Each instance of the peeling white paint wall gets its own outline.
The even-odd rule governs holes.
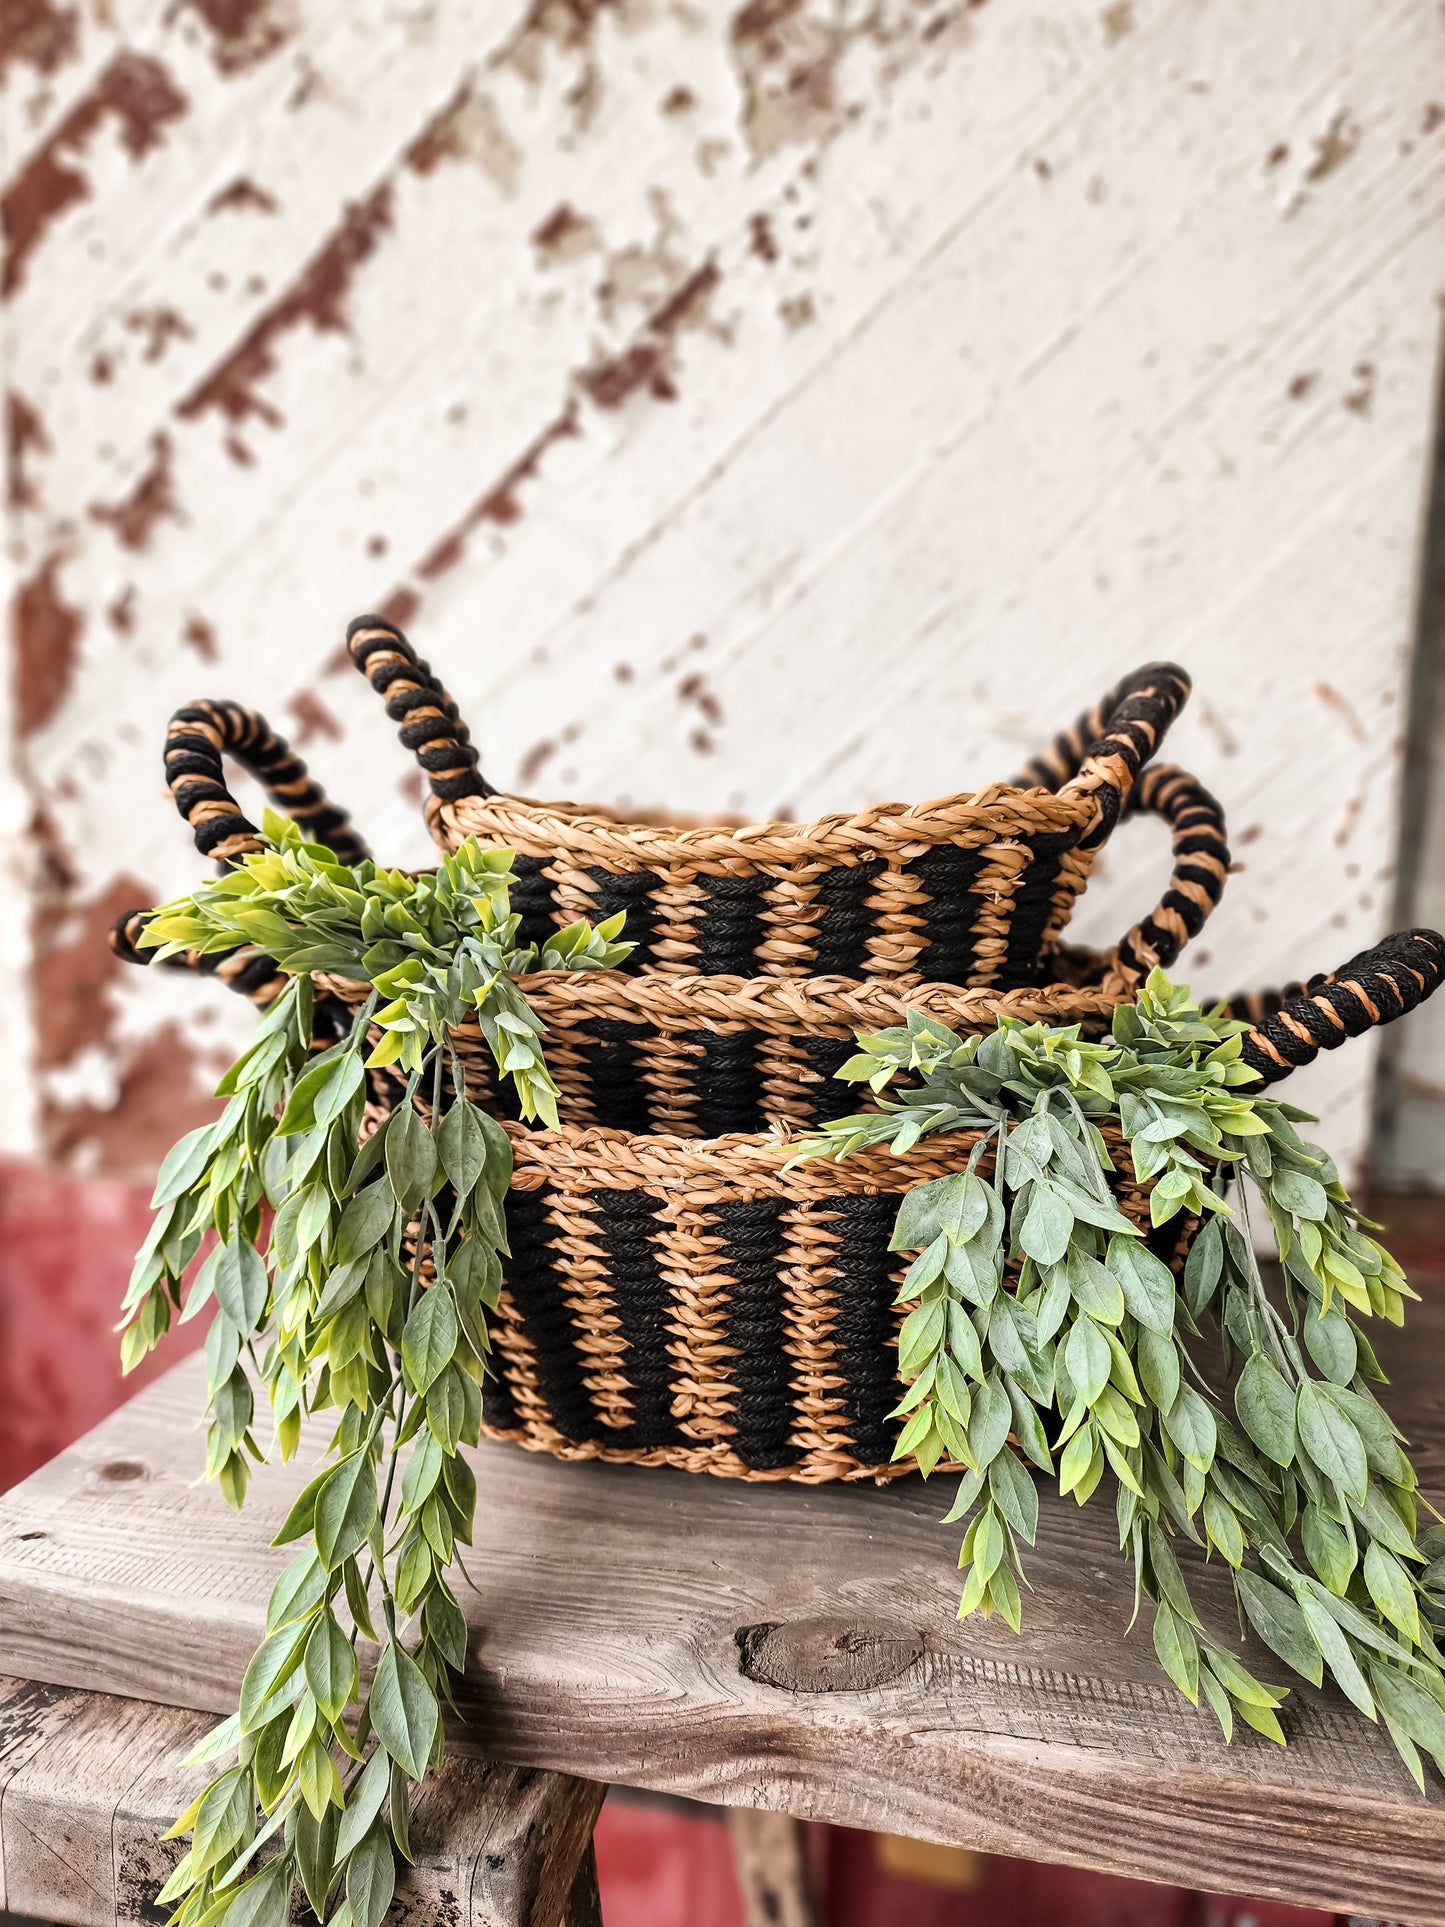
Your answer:
[[[15,0],[26,22],[3,92],[12,258],[3,337],[13,406],[19,717],[14,781],[41,820],[20,867],[53,936],[36,956],[31,1077],[3,1127],[93,1168],[140,1168],[179,1122],[158,1037],[192,1052],[195,1094],[247,1024],[214,990],[86,963],[126,884],[160,897],[202,874],[159,782],[164,719],[192,694],[237,696],[291,735],[383,855],[424,861],[415,779],[370,691],[333,657],[347,615],[388,604],[452,685],[495,781],[537,793],[772,816],[964,789],[1007,772],[1125,669],[1165,654],[1192,670],[1197,698],[1168,749],[1221,794],[1244,867],[1196,952],[1195,981],[1221,991],[1329,967],[1383,932],[1390,904],[1402,719],[1445,240],[1445,68],[1439,11],[1407,3],[1003,0],[751,0],[737,11],[649,0],[325,7],[316,0]],[[1137,827],[1106,860],[1079,931],[1109,942],[1156,899],[1168,863],[1162,837]],[[1346,1162],[1364,1145],[1372,1051],[1359,1043],[1298,1080]],[[1,942],[13,975],[26,943],[11,881]]]

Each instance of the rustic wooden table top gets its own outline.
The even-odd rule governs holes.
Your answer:
[[[473,1629],[461,1750],[593,1778],[1197,1886],[1445,1924],[1445,1789],[1418,1796],[1386,1738],[1334,1694],[1300,1687],[1285,1704],[1286,1751],[1245,1730],[1226,1749],[1210,1716],[1184,1703],[1159,1673],[1144,1623],[1125,1640],[1131,1586],[1112,1539],[1112,1505],[1045,1501],[1021,1639],[1000,1625],[956,1621],[956,1529],[939,1526],[952,1482],[907,1480],[888,1488],[757,1486],[653,1469],[563,1463],[491,1444],[476,1455],[481,1502],[464,1603]],[[0,1502],[0,1669],[20,1676],[220,1713],[229,1710],[260,1630],[268,1587],[289,1553],[268,1548],[270,1532],[313,1467],[315,1446],[256,1480],[241,1518],[201,1484],[200,1364],[186,1361]],[[1445,1332],[1445,1298],[1413,1307],[1410,1333],[1385,1335],[1392,1408],[1410,1433],[1425,1492],[1445,1501],[1445,1425],[1437,1389]],[[1227,1579],[1201,1568],[1194,1597],[1223,1631],[1235,1620]]]

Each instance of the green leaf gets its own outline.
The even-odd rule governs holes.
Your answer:
[[[242,1334],[249,1334],[258,1328],[264,1315],[270,1288],[269,1278],[261,1255],[247,1239],[239,1238],[224,1245],[217,1260],[214,1276],[215,1296],[222,1310]]]
[[[247,1666],[240,1694],[239,1709],[243,1732],[251,1730],[258,1712],[276,1689],[286,1682],[300,1664],[309,1632],[308,1622],[301,1620],[283,1627],[263,1640]]]
[[[390,1776],[391,1760],[384,1747],[379,1746],[372,1754],[349,1793],[336,1840],[336,1859],[344,1862],[368,1832],[386,1799]]]
[[[386,1167],[393,1191],[403,1208],[412,1209],[430,1192],[437,1168],[436,1144],[418,1112],[406,1101],[393,1113],[386,1131]]]
[[[1100,1330],[1086,1317],[1079,1317],[1073,1325],[1065,1346],[1065,1356],[1068,1372],[1077,1393],[1087,1404],[1092,1405],[1097,1401],[1109,1379],[1112,1362],[1110,1349]]]
[[[1202,1317],[1216,1290],[1222,1273],[1223,1255],[1223,1230],[1219,1218],[1211,1218],[1197,1233],[1190,1249],[1184,1272],[1184,1295],[1192,1316],[1197,1320]]]
[[[151,1209],[158,1209],[185,1193],[198,1181],[208,1162],[218,1136],[217,1125],[209,1124],[189,1132],[178,1141],[167,1154],[160,1167],[151,1201]]]
[[[1288,1466],[1294,1457],[1296,1445],[1295,1397],[1276,1367],[1261,1352],[1254,1352],[1246,1363],[1235,1391],[1236,1410],[1247,1435],[1269,1459],[1282,1466]]]
[[[1438,1764],[1445,1755],[1445,1714],[1433,1696],[1419,1685],[1416,1680],[1388,1666],[1376,1662],[1371,1664],[1370,1677],[1378,1695],[1382,1710],[1414,1740],[1432,1754]]]
[[[1307,1594],[1300,1601],[1302,1612],[1314,1640],[1342,1691],[1368,1718],[1375,1718],[1374,1702],[1364,1678],[1354,1658],[1345,1635],[1334,1618],[1317,1599]]]
[[[239,1889],[225,1910],[223,1927],[286,1927],[290,1906],[290,1882],[285,1858],[279,1857],[266,1864],[261,1872]]]
[[[329,1804],[319,1822],[304,1801],[297,1806],[295,1840],[297,1864],[307,1898],[318,1920],[324,1918],[327,1898],[334,1883],[339,1856],[337,1850],[337,1810]]]
[[[942,1213],[956,1194],[954,1176],[915,1185],[904,1196],[900,1204],[889,1245],[890,1251],[921,1251],[933,1242],[943,1229]]]
[[[1056,1189],[1044,1180],[1035,1180],[1029,1206],[1017,1234],[1020,1248],[1040,1266],[1050,1265],[1062,1259],[1068,1248],[1075,1221],[1073,1212]]]
[[[1156,1653],[1165,1671],[1184,1695],[1194,1704],[1198,1704],[1199,1678],[1199,1649],[1193,1633],[1165,1601],[1160,1601],[1157,1608],[1153,1631],[1153,1640]]]
[[[1106,1263],[1108,1269],[1119,1281],[1128,1310],[1143,1328],[1162,1337],[1167,1337],[1173,1330],[1176,1290],[1173,1272],[1139,1239],[1116,1235],[1109,1240]]]
[[[402,1361],[410,1387],[419,1396],[424,1395],[454,1355],[459,1335],[457,1319],[448,1291],[439,1283],[421,1294],[406,1323],[402,1344]]]
[[[307,1548],[290,1563],[274,1587],[268,1604],[266,1629],[268,1633],[293,1620],[311,1615],[327,1592],[328,1576],[313,1547]]]
[[[340,1220],[332,1252],[332,1261],[336,1266],[346,1265],[370,1252],[386,1233],[395,1215],[397,1201],[389,1180],[382,1177],[358,1192],[348,1202]]]
[[[1139,1372],[1145,1393],[1154,1405],[1162,1411],[1172,1405],[1181,1384],[1181,1370],[1178,1351],[1172,1339],[1142,1328],[1138,1334],[1137,1353]]]
[[[1117,1278],[1100,1261],[1077,1250],[1069,1250],[1064,1266],[1070,1292],[1079,1308],[1103,1324],[1118,1325],[1126,1309],[1123,1290]]]
[[[975,1389],[968,1428],[968,1444],[976,1466],[981,1470],[988,1467],[1005,1445],[1011,1422],[1011,1408],[1008,1396],[997,1376],[993,1375]]]
[[[1038,1491],[1033,1479],[1025,1468],[1011,1452],[1001,1452],[993,1459],[989,1472],[989,1484],[993,1499],[1013,1529],[1031,1545],[1035,1539],[1039,1508]]]
[[[357,1452],[334,1469],[322,1487],[315,1504],[315,1533],[317,1550],[328,1571],[333,1571],[347,1558],[355,1554],[365,1542],[377,1513],[376,1475],[369,1453]]]
[[[467,1099],[458,1098],[444,1116],[436,1133],[437,1147],[443,1170],[459,1201],[469,1196],[484,1168],[486,1160],[486,1143],[475,1109]]]
[[[1363,1501],[1368,1486],[1368,1465],[1364,1444],[1352,1420],[1311,1379],[1301,1383],[1297,1396],[1296,1417],[1299,1440],[1320,1472],[1350,1497]]]
[[[1299,1604],[1292,1596],[1248,1568],[1241,1568],[1235,1575],[1236,1590],[1251,1625],[1264,1643],[1296,1672],[1317,1686],[1322,1681],[1322,1659]]]
[[[439,1709],[436,1697],[415,1661],[392,1640],[383,1651],[368,1703],[372,1726],[381,1744],[413,1780],[421,1780],[426,1769],[438,1729]]]
[[[454,1365],[448,1365],[438,1376],[426,1393],[426,1412],[428,1429],[448,1455],[455,1452],[465,1424],[466,1402],[463,1386],[463,1373]]]
[[[1421,1630],[1414,1589],[1406,1572],[1393,1556],[1376,1543],[1371,1542],[1366,1551],[1362,1567],[1362,1575],[1370,1595],[1382,1617],[1397,1628],[1411,1643],[1418,1643]]]
[[[1217,1440],[1217,1433],[1213,1413],[1202,1397],[1189,1386],[1182,1384],[1173,1405],[1161,1415],[1165,1431],[1184,1457],[1202,1473],[1207,1472],[1212,1461]]]
[[[1314,1300],[1306,1304],[1303,1333],[1306,1346],[1313,1360],[1324,1376],[1341,1386],[1349,1385],[1357,1370],[1358,1350],[1353,1331],[1347,1318],[1337,1309],[1320,1318]]]
[[[1317,1179],[1283,1166],[1276,1166],[1266,1189],[1273,1202],[1284,1210],[1306,1220],[1317,1221],[1324,1219],[1328,1204],[1325,1188]]]
[[[352,1854],[348,1865],[346,1885],[347,1900],[357,1927],[380,1927],[393,1898],[395,1883],[395,1868],[390,1838],[379,1823],[374,1825]]]
[[[1355,1568],[1356,1556],[1347,1534],[1316,1505],[1312,1503],[1305,1506],[1301,1530],[1302,1541],[1306,1555],[1315,1572],[1332,1593],[1343,1596]]]
[[[352,1697],[358,1684],[358,1665],[351,1643],[329,1611],[315,1625],[308,1641],[303,1662],[308,1684],[323,1715],[333,1724]]]

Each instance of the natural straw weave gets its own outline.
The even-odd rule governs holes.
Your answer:
[[[557,923],[627,912],[627,937],[638,945],[626,968],[687,975],[913,977],[1006,989],[1049,981],[1052,956],[1097,855],[1190,690],[1188,675],[1172,663],[1152,664],[1128,677],[1025,774],[1025,787],[1007,783],[920,804],[886,803],[809,822],[682,828],[618,820],[605,811],[498,795],[477,769],[477,753],[450,697],[395,624],[364,616],[347,629],[350,655],[380,695],[428,779],[427,815],[434,837],[448,851],[469,836],[516,850],[514,899],[524,937],[540,942]],[[1126,973],[1141,974],[1157,958],[1168,962],[1217,899],[1223,873],[1205,857],[1143,927],[1147,958],[1126,938],[1118,959]]]

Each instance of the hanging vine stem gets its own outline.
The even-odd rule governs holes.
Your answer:
[[[324,1462],[283,1521],[276,1543],[302,1547],[271,1593],[264,1640],[248,1665],[237,1708],[193,1757],[231,1760],[175,1824],[190,1843],[160,1897],[177,1927],[285,1927],[297,1883],[328,1927],[380,1927],[394,1890],[396,1853],[408,1858],[412,1790],[442,1753],[441,1702],[466,1660],[466,1623],[449,1581],[475,1517],[476,1479],[460,1448],[478,1442],[488,1355],[487,1314],[498,1303],[513,1152],[505,1128],[467,1097],[453,1033],[472,1022],[517,1090],[523,1118],[557,1122],[556,1091],[541,1048],[542,1026],[513,980],[530,969],[610,968],[626,956],[618,919],[556,931],[541,954],[519,941],[508,898],[511,852],[466,845],[427,876],[343,864],[268,812],[269,847],[149,920],[142,942],[161,954],[262,945],[293,978],[221,1085],[223,1116],[177,1144],[159,1173],[153,1229],[137,1260],[125,1304],[123,1362],[132,1366],[171,1324],[213,1310],[207,1338],[208,1470],[234,1505],[243,1503],[250,1463],[265,1457],[253,1434],[256,1388],[266,1388],[283,1457],[298,1449],[303,1415],[333,1409],[338,1419]],[[332,1045],[314,1037],[313,971],[370,987]],[[361,1641],[377,1649],[370,1688],[362,1692]],[[392,1100],[379,1120],[371,1096]],[[216,1243],[196,1267],[205,1234]]]
[[[1229,1566],[1243,1621],[1272,1656],[1315,1685],[1328,1673],[1367,1717],[1382,1719],[1408,1768],[1423,1787],[1422,1751],[1445,1772],[1445,1668],[1435,1633],[1445,1627],[1445,1530],[1417,1531],[1417,1478],[1371,1386],[1384,1379],[1359,1318],[1401,1319],[1409,1289],[1396,1262],[1369,1235],[1326,1154],[1294,1130],[1306,1114],[1256,1091],[1239,1049],[1247,1025],[1204,1012],[1156,970],[1134,1004],[1116,1010],[1110,1039],[1003,1018],[994,1034],[964,1039],[917,1012],[903,1026],[868,1036],[838,1075],[871,1086],[880,1108],[832,1122],[794,1147],[794,1158],[841,1157],[884,1143],[903,1158],[922,1136],[948,1130],[972,1137],[959,1171],[905,1193],[891,1248],[916,1254],[902,1285],[900,1457],[913,1452],[926,1475],[946,1458],[964,1469],[949,1520],[967,1520],[961,1612],[1000,1613],[1018,1629],[1023,1544],[1035,1538],[1039,1499],[1024,1459],[1083,1504],[1112,1472],[1121,1547],[1135,1568],[1135,1605],[1152,1600],[1154,1645],[1162,1666],[1190,1701],[1207,1700],[1228,1739],[1237,1717],[1281,1744],[1283,1688],[1262,1681],[1199,1620],[1173,1543],[1187,1538]],[[1186,1213],[1198,1221],[1179,1277],[1114,1202],[1109,1130],[1148,1193],[1150,1233]],[[1246,1169],[1267,1205],[1283,1270],[1283,1309],[1271,1297],[1254,1253],[1242,1183]],[[1222,1365],[1240,1358],[1229,1417],[1184,1341],[1215,1331]],[[985,1145],[997,1139],[993,1183],[979,1175]]]

